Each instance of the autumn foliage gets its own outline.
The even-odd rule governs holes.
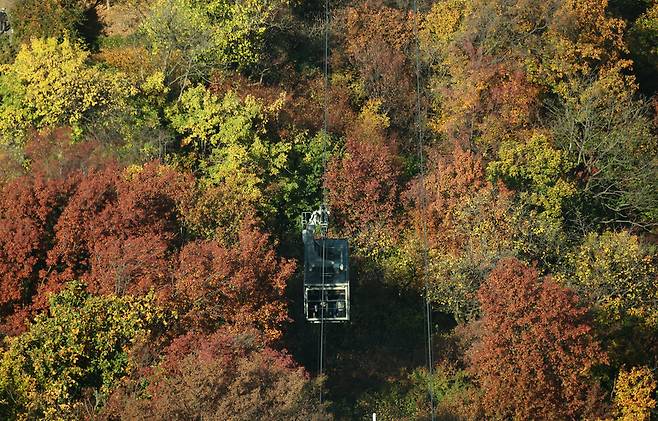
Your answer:
[[[370,98],[382,100],[382,110],[391,117],[392,124],[398,127],[408,126],[413,119],[415,92],[411,54],[413,47],[412,17],[403,11],[385,5],[380,1],[369,1],[358,7],[348,7],[345,12],[345,50],[351,63],[357,70],[364,85],[365,91]]]
[[[286,307],[279,299],[283,296],[285,286],[295,267],[293,263],[278,259],[271,248],[268,236],[258,229],[254,220],[241,225],[238,241],[222,239],[196,241],[185,234],[186,228],[184,210],[194,209],[195,184],[190,176],[155,162],[139,167],[121,168],[110,162],[105,167],[86,171],[75,169],[51,179],[41,172],[24,176],[5,186],[2,225],[3,239],[6,243],[2,258],[6,280],[2,282],[4,318],[3,325],[6,332],[20,332],[26,315],[46,308],[48,294],[59,292],[69,281],[84,280],[89,291],[97,294],[142,295],[154,290],[160,304],[183,311],[185,323],[206,325],[211,331],[224,323],[246,326],[254,324],[266,330],[268,338],[278,338],[280,324],[287,320]]]
[[[344,154],[330,163],[326,177],[326,185],[329,190],[332,209],[345,235],[357,238],[365,244],[381,240],[387,229],[390,235],[396,228],[396,219],[398,215],[401,174],[401,163],[396,157],[397,145],[395,139],[387,138],[385,132],[389,120],[377,112],[378,104],[371,104],[366,107],[348,133]]]
[[[0,254],[0,265],[2,269],[1,296],[1,306],[4,319],[34,294],[39,286],[39,282],[46,267],[47,252],[53,243],[55,234],[53,224],[62,212],[66,202],[74,190],[76,179],[63,180],[49,179],[40,173],[33,177],[28,176],[17,179],[4,186],[2,198],[0,226],[0,240],[2,247]],[[15,331],[16,327],[9,327],[9,331]],[[21,313],[19,320],[26,315]]]
[[[179,257],[178,268],[174,275],[174,301],[180,306],[178,310],[186,331],[212,331],[225,324],[230,324],[236,332],[251,326],[259,327],[268,339],[278,339],[281,334],[280,325],[288,320],[286,305],[283,301],[287,280],[291,277],[296,267],[294,262],[278,258],[270,245],[268,235],[260,231],[248,220],[241,227],[239,239],[233,247],[223,246],[215,241],[201,241],[187,244],[181,251]]]
[[[655,397],[656,390],[658,383],[652,370],[647,367],[634,367],[630,370],[622,369],[616,381],[614,402],[619,415],[619,419],[624,420],[651,420],[651,411],[655,410],[657,403]]]
[[[330,419],[313,394],[317,391],[317,385],[309,381],[308,374],[284,352],[276,351],[264,345],[257,332],[249,330],[238,333],[228,332],[222,329],[208,336],[191,333],[177,339],[164,351],[164,357],[159,367],[151,371],[143,381],[138,377],[126,380],[110,399],[105,411],[106,419],[122,419],[135,417],[188,419],[198,417],[214,420],[234,419],[239,420],[267,419],[316,420]]]
[[[470,371],[482,387],[484,408],[491,417],[526,419],[574,419],[595,414],[600,399],[590,374],[593,367],[606,361],[606,356],[593,336],[592,326],[587,317],[587,309],[581,306],[576,295],[549,279],[540,279],[537,270],[515,260],[503,260],[489,276],[478,292],[483,314],[479,327],[482,335],[469,352]]]
[[[0,42],[0,419],[371,419],[430,419],[432,407],[438,419],[655,420],[657,412],[658,314],[658,2],[654,0],[442,0],[418,2],[367,0],[316,1],[268,0],[6,0]],[[350,321],[320,327],[304,320],[302,215],[324,204],[330,209],[328,236],[349,241]],[[323,359],[318,358],[319,332],[324,332]]]
[[[47,179],[44,174],[27,175],[15,181],[22,188],[16,189],[13,183],[5,186],[6,196],[3,222],[6,226],[4,240],[22,248],[5,255],[6,273],[14,273],[13,281],[2,284],[7,289],[5,304],[35,310],[45,308],[47,293],[58,292],[66,282],[77,279],[85,280],[90,290],[99,293],[146,293],[151,288],[161,287],[166,278],[168,254],[175,250],[178,233],[173,217],[176,213],[176,200],[172,195],[185,195],[185,188],[180,184],[185,177],[156,164],[147,165],[139,174],[129,175],[110,164],[107,168],[83,174],[80,169],[58,178]],[[28,230],[20,243],[13,240],[11,223]],[[28,202],[33,213],[23,216],[11,214],[21,210],[15,203]],[[6,328],[17,329],[10,316],[5,323]],[[34,271],[29,272],[21,265],[27,259]]]
[[[96,399],[112,390],[119,379],[129,372],[127,353],[128,347],[138,337],[147,337],[151,331],[156,331],[166,319],[162,311],[155,306],[152,294],[142,297],[94,296],[85,291],[83,284],[75,282],[58,294],[51,296],[49,311],[38,315],[30,325],[28,331],[11,339],[0,363],[0,415],[7,420],[25,417],[37,419],[71,419],[78,418],[93,406],[91,395],[96,391]]]

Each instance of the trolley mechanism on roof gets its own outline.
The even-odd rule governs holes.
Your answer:
[[[349,251],[347,239],[328,238],[329,211],[325,205],[321,205],[317,211],[302,213],[302,237],[304,245],[304,306],[306,319],[312,323],[331,322],[349,321]]]

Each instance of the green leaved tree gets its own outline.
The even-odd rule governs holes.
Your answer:
[[[245,203],[267,202],[263,192],[281,173],[287,165],[288,154],[292,147],[291,143],[283,141],[279,142],[271,140],[267,134],[266,125],[270,116],[274,115],[284,102],[278,101],[268,106],[253,97],[239,98],[236,93],[229,91],[222,97],[215,95],[201,85],[184,91],[179,102],[166,111],[173,128],[182,136],[181,145],[191,149],[189,157],[196,160],[196,166],[205,180],[211,184],[225,184],[227,188],[241,192],[240,196]]]
[[[174,86],[177,93],[181,94],[189,86],[209,79],[213,70],[237,69],[242,70],[252,68],[262,60],[265,46],[265,34],[273,26],[276,13],[288,4],[288,0],[250,0],[237,2],[225,0],[202,1],[198,0],[159,0],[154,3],[150,13],[142,24],[141,31],[153,59],[166,75],[168,84]]]
[[[50,299],[49,313],[38,315],[25,334],[7,340],[6,348],[0,361],[0,415],[4,419],[67,419],[80,417],[86,404],[93,408],[101,405],[117,380],[127,373],[131,363],[126,349],[139,335],[145,335],[165,319],[154,304],[154,295],[148,295],[142,298],[107,296],[92,296],[85,291],[82,283],[72,283],[67,289]]]
[[[40,129],[48,127],[69,126],[73,129],[74,136],[79,135],[93,112],[109,107],[118,102],[132,90],[120,73],[104,72],[88,63],[89,53],[67,37],[60,41],[54,38],[34,39],[28,44],[23,45],[14,63],[5,67],[0,78],[0,94],[2,101],[0,108],[0,130],[4,144],[21,146],[24,142],[26,131],[31,128]]]

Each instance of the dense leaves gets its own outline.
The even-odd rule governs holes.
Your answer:
[[[425,186],[414,184],[408,194],[413,206],[410,210],[415,222],[426,218],[430,245],[432,286],[431,297],[442,309],[453,314],[461,321],[473,318],[478,310],[475,295],[486,274],[494,267],[499,258],[515,254],[514,238],[518,228],[518,221],[512,210],[511,192],[502,185],[495,185],[486,180],[481,158],[471,152],[456,147],[450,156],[434,158],[425,180]],[[425,195],[427,202],[427,214],[423,215],[422,201]]]
[[[64,38],[61,42],[52,37],[45,39],[34,39],[22,47],[15,60],[3,73],[1,83],[3,100],[0,112],[0,125],[5,143],[15,143],[23,138],[26,129],[32,127],[39,128],[66,125],[72,127],[75,133],[81,130],[83,124],[93,110],[109,106],[111,102],[120,100],[129,88],[122,85],[121,78],[111,73],[105,73],[87,64],[89,53],[68,38]]]
[[[389,139],[384,135],[389,123],[388,119],[377,112],[378,104],[369,103],[364,109],[348,134],[343,156],[331,162],[327,173],[326,184],[330,192],[330,198],[336,219],[340,224],[344,234],[353,238],[367,248],[375,248],[385,246],[397,225],[398,198],[400,191],[401,165],[396,156],[396,143],[394,139]]]
[[[528,419],[535,417],[546,419],[574,419],[592,414],[596,388],[588,385],[588,374],[594,365],[605,362],[605,357],[596,341],[592,337],[592,328],[586,317],[587,309],[580,306],[574,293],[559,286],[550,279],[540,279],[536,270],[525,266],[516,260],[503,260],[490,275],[477,294],[482,306],[481,336],[470,351],[470,370],[483,389],[483,406],[490,417]]]
[[[54,241],[54,223],[60,215],[67,201],[74,191],[77,178],[74,174],[67,180],[49,178],[46,174],[39,172],[32,176],[24,176],[7,183],[3,189],[2,201],[0,205],[0,241],[3,245],[0,260],[2,271],[1,289],[2,293],[1,309],[3,330],[14,333],[21,330],[26,315],[20,307],[23,303],[29,303],[31,297],[36,291],[42,277],[42,271],[46,270],[46,261],[48,252]]]
[[[324,32],[323,2],[276,0],[9,0],[10,33],[0,35],[0,327],[5,342],[0,365],[0,418],[211,419],[363,419],[375,411],[380,419],[431,419],[431,399],[439,419],[655,419],[658,344],[658,118],[657,77],[658,3],[654,0],[443,0],[418,2],[419,11],[411,11],[409,2],[372,0],[330,2],[328,33]],[[325,379],[310,379],[318,361],[318,331],[302,315],[300,215],[323,203],[331,210],[329,235],[350,239],[351,322],[325,326]],[[433,374],[424,369],[427,334],[433,339]],[[432,323],[424,322],[420,301],[428,300]],[[318,405],[320,386],[326,405]]]
[[[235,334],[219,331],[209,336],[191,333],[176,340],[165,350],[162,362],[143,380],[138,379],[130,380],[112,396],[106,411],[107,419],[141,418],[158,419],[187,419],[199,417],[214,420],[234,419],[239,420],[267,419],[306,420],[324,420],[330,418],[315,398],[318,384],[309,380],[307,373],[295,364],[289,355],[264,346],[258,336],[250,331]]]
[[[223,70],[229,68],[251,68],[258,67],[263,59],[264,39],[267,31],[273,25],[272,20],[279,10],[287,5],[287,0],[251,0],[237,3],[225,0],[202,1],[192,0],[160,0],[152,3],[150,12],[140,28],[152,57],[157,66],[163,69],[168,83],[180,93],[191,84],[207,79],[214,70]]]
[[[214,241],[192,243],[185,246],[180,252],[180,265],[175,276],[175,300],[183,302],[179,311],[187,329],[212,331],[227,322],[239,329],[251,326],[258,326],[268,339],[277,339],[281,336],[280,326],[287,318],[286,306],[282,299],[285,289],[287,280],[295,270],[295,264],[290,261],[279,259],[271,248],[267,236],[252,226],[248,220],[240,227],[240,232],[236,244],[230,249]]]
[[[3,240],[14,244],[12,224],[17,224],[20,229],[29,229],[29,235],[16,244],[19,248],[4,257],[8,273],[15,273],[16,277],[3,283],[3,288],[7,289],[6,304],[21,305],[37,310],[46,306],[46,293],[59,291],[64,283],[76,279],[84,279],[90,291],[102,293],[145,293],[156,287],[159,297],[167,294],[169,259],[181,240],[177,208],[193,186],[184,175],[156,164],[121,173],[113,165],[101,170],[92,170],[83,176],[78,169],[62,179],[43,180],[44,175],[37,175],[33,181],[30,175],[16,180],[23,190],[15,189],[10,183],[5,191],[14,191],[16,199],[38,201],[38,195],[50,191],[49,196],[43,196],[40,213],[33,213],[37,208],[33,205],[29,213],[19,219],[6,212],[21,210],[8,202],[3,220],[6,227]],[[12,323],[10,318],[5,320],[6,328],[17,328],[22,321],[18,318]],[[17,252],[29,256],[33,271],[29,271],[23,265],[24,258]],[[44,182],[51,186],[46,191],[37,184]]]
[[[647,420],[651,419],[651,411],[656,407],[656,400],[654,399],[657,383],[653,371],[645,367],[634,368],[630,370],[621,370],[615,386],[615,403],[618,409],[620,415],[619,419],[626,420]]]
[[[11,24],[15,31],[15,35],[19,40],[28,41],[32,38],[59,37],[79,35],[85,21],[86,1],[80,0],[48,0],[44,1],[34,0],[21,0],[16,2],[10,10]]]
[[[7,350],[3,353],[0,365],[0,414],[8,419],[37,418],[56,419],[78,417],[94,407],[102,404],[118,379],[127,373],[130,365],[127,349],[137,337],[146,335],[165,320],[161,311],[155,306],[152,294],[142,298],[108,296],[104,297],[91,296],[80,283],[72,283],[67,289],[51,298],[48,312],[40,315],[30,325],[28,331],[7,341]]]

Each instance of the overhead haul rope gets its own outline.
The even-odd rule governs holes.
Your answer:
[[[433,368],[431,304],[429,297],[429,283],[428,240],[426,216],[426,210],[427,204],[425,182],[425,170],[423,146],[423,130],[421,108],[421,83],[420,60],[420,49],[418,32],[418,13],[417,0],[413,0],[416,76],[416,131],[418,143],[418,154],[420,170],[420,185],[421,216],[423,255],[423,273],[425,293],[426,345],[426,355],[429,377],[428,386],[431,408],[431,420],[435,421],[434,395],[431,386],[431,377],[433,373]],[[322,155],[323,175],[326,174],[327,162],[326,156],[328,137],[329,89],[329,64],[328,60],[329,48],[329,1],[325,0],[324,5],[325,28],[324,51],[324,101],[323,124],[323,146]],[[326,241],[322,241],[322,254],[321,303],[321,316],[319,346],[319,375],[322,376],[324,371],[324,314],[326,305],[324,284],[326,271]],[[327,204],[327,189],[323,184],[323,204]],[[320,386],[319,399],[322,404],[323,396],[322,386]]]
[[[329,47],[329,0],[325,0],[324,5],[324,22],[325,26],[324,30],[325,34],[324,45],[324,101],[323,124],[323,147],[322,151],[323,181],[322,194],[323,205],[327,205],[327,190],[323,180],[326,175],[327,161],[326,155],[328,138],[329,88],[329,65],[328,61]],[[322,245],[322,260],[321,283],[321,306],[320,313],[321,313],[319,341],[319,376],[322,376],[324,371],[324,339],[325,333],[324,329],[325,319],[325,308],[327,304],[325,297],[325,286],[324,286],[326,270],[325,264],[326,260],[326,238],[323,238]],[[323,402],[323,390],[321,384],[319,388],[319,399],[321,405]],[[326,237],[326,232],[322,232],[322,237]]]
[[[425,182],[425,163],[423,147],[423,126],[421,104],[421,76],[420,53],[420,45],[418,23],[418,13],[417,0],[413,0],[413,20],[415,47],[416,93],[416,130],[418,146],[418,155],[420,170],[420,213],[422,236],[422,245],[423,267],[425,318],[426,324],[425,328],[426,332],[426,358],[429,377],[428,380],[428,391],[430,399],[431,413],[431,420],[435,421],[435,416],[434,399],[431,380],[433,372],[432,328],[432,322],[431,305],[429,295],[429,270],[427,220],[426,214],[427,204],[427,198]]]

